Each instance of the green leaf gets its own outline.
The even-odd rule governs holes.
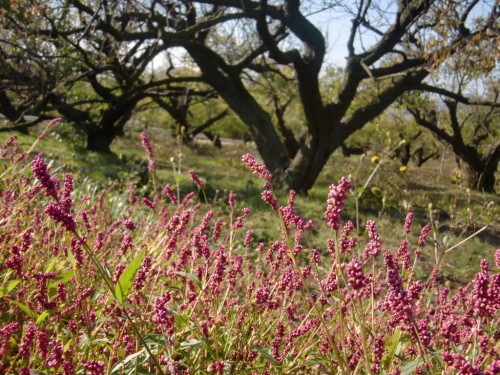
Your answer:
[[[381,189],[375,186],[371,188],[371,192],[376,196],[378,197],[382,196],[382,192]]]
[[[70,270],[56,277],[53,281],[49,283],[48,290],[48,294],[50,298],[54,297],[57,291],[57,286],[59,282],[66,283],[73,278],[75,271],[74,269],[70,269]]]
[[[47,273],[51,272],[56,262],[57,258],[55,256],[53,259],[47,268],[46,267],[45,273]]]
[[[8,294],[13,290],[14,290],[16,286],[20,283],[20,280],[12,280],[4,284],[0,287],[0,298],[1,298]]]
[[[259,346],[255,346],[254,349],[260,353],[264,358],[266,361],[270,362],[273,366],[280,367],[281,367],[281,363],[278,361],[273,357],[263,348]]]
[[[25,178],[30,179],[32,175],[31,174],[31,168],[23,168],[22,171]]]
[[[401,370],[401,375],[409,375],[414,373],[417,367],[418,367],[424,363],[424,358],[420,357],[418,357],[418,358],[404,366]],[[435,351],[433,352],[427,356],[429,360],[433,359],[433,358],[441,355],[441,351]]]
[[[148,346],[148,347],[157,346],[164,346],[168,345],[165,335],[158,334],[156,335],[149,335],[145,337],[144,336],[144,340]]]
[[[414,373],[419,365],[423,364],[424,361],[423,358],[418,357],[420,358],[418,358],[404,366],[401,370],[401,374],[404,375],[408,375]]]
[[[72,339],[68,340],[68,342],[66,342],[63,348],[64,351],[66,351],[70,348],[72,343]]]
[[[17,306],[23,311],[30,317],[34,319],[38,318],[38,315],[32,310],[27,306],[19,302],[14,300],[9,300]]]
[[[189,273],[177,271],[178,272],[173,272],[178,275],[189,279],[192,281],[201,289],[201,283],[199,279],[194,275]]]
[[[361,187],[360,187],[356,189],[356,191],[358,195],[358,197],[362,195],[365,191],[365,188]]]
[[[39,315],[36,321],[36,323],[37,325],[47,318],[50,314],[48,311],[44,311],[43,313]]]
[[[72,279],[74,277],[74,273],[75,273],[74,269],[70,269],[72,270],[69,270],[63,274],[57,277],[56,276],[55,282],[61,282],[65,283]]]
[[[74,270],[76,267],[76,259],[75,259],[73,254],[72,251],[68,251],[68,255],[67,256],[71,263],[73,267]]]
[[[122,304],[128,295],[132,286],[135,275],[141,264],[145,253],[145,249],[140,252],[137,255],[132,261],[125,269],[121,275],[115,287],[115,294],[117,299],[120,304]]]
[[[388,367],[392,361],[394,356],[396,354],[396,349],[400,341],[401,334],[401,330],[396,330],[391,337],[387,340],[385,345],[384,348],[386,351],[381,360],[385,367],[388,371]]]
[[[177,329],[178,328],[180,330],[184,329],[188,324],[189,322],[189,318],[187,315],[183,314],[179,314],[171,310],[168,310],[168,313],[173,313],[174,315],[174,321]]]
[[[190,350],[197,347],[201,346],[202,342],[201,340],[193,339],[189,339],[189,340],[181,342],[180,345],[179,350]]]
[[[448,248],[453,242],[453,237],[446,235],[444,236],[442,241],[444,246],[446,247],[444,248]]]
[[[328,361],[324,359],[320,358],[316,358],[318,359],[311,359],[305,362],[304,365],[306,367],[307,367],[319,364],[327,366],[328,365]]]
[[[128,356],[124,359],[115,364],[115,365],[111,370],[110,375],[133,374],[143,374],[148,372],[142,372],[140,368],[139,368],[142,364],[146,362],[149,357],[148,353],[145,349],[141,349],[141,350]]]

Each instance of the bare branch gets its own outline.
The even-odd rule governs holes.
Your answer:
[[[496,101],[490,101],[474,100],[465,96],[443,88],[434,86],[424,83],[420,83],[415,87],[415,91],[416,90],[435,93],[457,101],[464,104],[476,106],[484,106],[498,108],[500,107],[500,102]]]

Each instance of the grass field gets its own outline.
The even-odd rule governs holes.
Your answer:
[[[363,232],[365,220],[377,218],[380,233],[385,238],[384,245],[388,249],[396,249],[400,243],[391,234],[399,228],[408,210],[415,212],[415,220],[422,226],[431,222],[436,229],[436,242],[440,247],[445,236],[449,248],[486,226],[484,230],[470,240],[466,246],[458,247],[447,256],[443,273],[451,281],[467,280],[478,270],[472,266],[481,256],[492,260],[492,249],[500,248],[500,199],[498,195],[481,193],[465,188],[464,171],[458,169],[452,154],[448,151],[443,164],[441,160],[430,160],[419,168],[410,164],[406,172],[402,173],[399,164],[382,153],[378,155],[380,165],[371,162],[373,153],[345,157],[339,152],[335,153],[321,174],[315,186],[306,196],[297,196],[297,211],[305,217],[321,221],[329,186],[344,176],[349,177],[353,183],[353,192],[360,189],[368,182],[359,200],[359,212],[356,216],[356,200],[351,196],[346,203],[345,218],[358,223],[359,233]],[[261,213],[258,222],[253,223],[254,231],[265,240],[269,237],[268,229],[271,221],[275,227],[279,226],[275,216],[267,214],[267,206],[260,198],[260,187],[253,176],[249,175],[240,161],[242,155],[248,152],[257,154],[253,144],[224,139],[222,149],[214,148],[209,142],[197,140],[191,147],[181,145],[164,130],[150,128],[147,132],[155,151],[155,173],[159,185],[166,183],[179,184],[181,190],[185,192],[192,190],[192,184],[185,174],[189,170],[195,170],[206,182],[204,194],[209,203],[226,202],[230,191],[234,192],[240,202]],[[113,145],[114,155],[104,155],[85,151],[81,144],[63,141],[56,131],[51,133],[36,147],[49,160],[53,160],[63,172],[72,172],[79,181],[88,181],[99,186],[114,186],[126,190],[128,181],[133,180],[147,192],[148,173],[147,164],[137,131],[131,131],[124,137],[118,138]],[[30,136],[16,135],[22,148],[28,149],[36,138],[37,130]],[[324,243],[324,236],[318,233],[313,245]],[[286,202],[288,193],[280,190],[282,203]],[[429,254],[429,267],[422,267],[431,270],[434,258]],[[8,135],[0,133],[0,143]]]

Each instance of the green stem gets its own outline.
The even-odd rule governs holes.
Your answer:
[[[111,281],[102,266],[97,259],[86,242],[81,242],[81,237],[75,229],[72,232],[80,243],[82,243],[85,250],[87,254],[90,258],[92,262],[97,269],[105,283],[112,295],[114,299],[122,309],[123,312],[127,320],[130,322],[132,329],[138,338],[150,357],[153,361],[155,366],[158,370],[161,375],[164,375],[164,373],[159,362],[153,354],[145,340],[136,325],[127,311],[124,304],[120,303],[116,295],[115,290],[113,286]]]

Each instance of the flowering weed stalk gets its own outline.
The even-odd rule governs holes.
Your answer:
[[[350,182],[344,178],[332,185],[325,206],[325,221],[315,223],[297,215],[294,191],[283,206],[272,191],[272,174],[250,154],[242,160],[263,183],[262,197],[282,223],[267,243],[251,232],[252,222],[260,219],[231,193],[226,208],[200,204],[194,192],[179,197],[168,184],[145,199],[128,199],[127,192],[112,188],[91,195],[68,175],[61,179],[51,173],[41,155],[31,161],[31,174],[23,173],[27,164],[17,157],[14,140],[3,147],[4,174],[0,189],[0,373],[29,374],[30,370],[61,374],[191,374],[364,373],[495,374],[499,372],[500,249],[496,251],[496,264],[481,260],[474,280],[455,290],[439,284],[437,268],[427,280],[417,280],[414,271],[424,253],[428,252],[428,227],[416,228],[409,213],[400,230],[402,240],[398,249],[385,248],[375,221],[366,222],[366,238],[356,236],[353,222],[342,220],[343,203],[349,196]],[[319,229],[331,234],[328,240],[312,249],[308,240]],[[191,170],[187,176],[199,187],[205,182]],[[150,143],[144,145],[149,161],[154,159]],[[420,234],[418,242],[412,244],[410,234]]]

